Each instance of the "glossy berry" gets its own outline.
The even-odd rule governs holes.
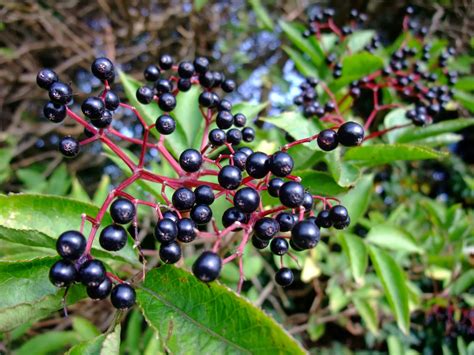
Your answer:
[[[231,127],[233,125],[234,121],[234,116],[228,111],[219,111],[216,117],[216,122],[217,126],[221,129],[227,129]]]
[[[204,107],[211,107],[215,104],[214,99],[214,98],[211,92],[204,91],[206,92],[201,93],[198,99],[200,105]]]
[[[333,224],[343,222],[347,219],[349,215],[347,210],[344,206],[340,205],[334,205],[329,211],[329,217],[331,221]]]
[[[187,149],[182,152],[182,153],[179,158],[179,163],[182,169],[187,172],[195,172],[199,170],[202,164],[202,156],[200,152],[194,149]]]
[[[253,235],[251,239],[252,244],[256,249],[260,249],[261,250],[266,248],[270,242],[270,240],[263,240],[259,238],[255,235]]]
[[[234,91],[236,87],[236,83],[232,80],[229,79],[225,80],[221,83],[221,87],[225,93],[230,93]]]
[[[233,128],[229,130],[228,129],[226,136],[226,140],[229,144],[236,145],[240,144],[240,143],[242,140],[242,133],[239,129]]]
[[[305,192],[303,187],[300,183],[292,181],[288,181],[283,184],[280,189],[280,202],[285,206],[291,208],[295,208],[301,206],[304,200],[304,194]]]
[[[112,283],[110,279],[111,278],[106,277],[98,286],[94,287],[88,286],[86,289],[88,296],[92,299],[97,300],[104,299],[108,297],[112,289],[113,284]]]
[[[192,267],[193,274],[200,280],[204,282],[210,282],[214,280],[219,276],[222,266],[222,262],[220,257],[216,253],[209,251],[205,251],[197,258]]]
[[[143,86],[139,88],[138,88],[136,93],[136,97],[139,102],[143,104],[148,104],[153,100],[154,94],[153,89],[147,86]]]
[[[233,116],[234,125],[237,127],[244,127],[246,123],[247,120],[245,115],[241,113],[238,113]]]
[[[48,90],[53,83],[58,81],[58,77],[56,73],[52,70],[47,68],[44,68],[39,71],[36,78],[36,82],[38,86],[44,89]]]
[[[168,211],[163,212],[162,217],[163,215],[163,219],[169,219],[176,223],[178,223],[179,217],[175,211],[168,210]]]
[[[114,287],[111,292],[110,298],[113,306],[118,309],[126,309],[131,307],[135,304],[136,296],[135,290],[129,285],[122,283],[124,284],[119,284]]]
[[[242,138],[245,142],[252,142],[255,138],[255,134],[256,134],[254,129],[250,127],[246,127],[241,130]]]
[[[159,254],[161,261],[167,264],[173,264],[179,261],[181,257],[182,253],[181,252],[181,248],[179,244],[175,242],[170,242],[172,243],[161,244],[159,250]]]
[[[259,206],[260,202],[260,198],[259,194],[256,190],[251,187],[244,187],[239,190],[236,193],[233,200],[235,207],[245,213],[251,213],[255,211]]]
[[[192,86],[192,84],[190,80],[189,79],[185,79],[181,78],[182,79],[179,79],[177,86],[179,91],[186,92],[190,90]]]
[[[48,93],[50,98],[54,103],[61,104],[67,104],[71,101],[72,97],[72,90],[70,86],[62,82],[55,82],[50,85]]]
[[[239,187],[242,180],[242,175],[241,171],[238,167],[230,165],[226,165],[220,170],[218,174],[218,179],[219,185],[228,190],[234,190]]]
[[[123,198],[118,198],[111,204],[110,208],[110,212],[111,216],[115,223],[122,224],[126,224],[132,221],[135,216],[136,212],[136,208],[130,200]]]
[[[120,103],[120,99],[119,97],[114,91],[108,90],[106,94],[105,95],[104,100],[105,108],[108,110],[112,111],[116,110],[119,107]]]
[[[303,220],[295,224],[291,232],[291,238],[294,244],[298,247],[302,249],[310,249],[316,246],[320,239],[320,231],[316,224],[312,222],[307,220]]]
[[[172,67],[173,63],[173,59],[170,55],[166,54],[164,54],[159,57],[159,67],[164,70],[170,69]]]
[[[170,116],[166,114],[163,114],[158,117],[156,121],[155,126],[158,132],[164,135],[168,135],[174,132],[176,128],[176,123],[174,119]]]
[[[270,244],[270,249],[274,255],[283,255],[287,253],[289,249],[289,245],[286,239],[284,238],[279,237],[272,239],[272,240]]]
[[[105,110],[105,106],[104,103],[101,98],[97,97],[89,97],[81,104],[81,109],[85,116],[86,116],[91,119],[97,119],[101,117]]]
[[[312,195],[308,192],[305,192],[304,195],[304,197],[302,205],[304,208],[306,212],[308,212],[312,209],[313,203],[313,199]]]
[[[295,244],[292,239],[290,239],[289,244],[291,248],[295,251],[299,252],[304,250],[305,249],[298,247],[300,246],[295,245]]]
[[[178,189],[173,193],[172,198],[172,203],[174,207],[178,210],[187,210],[191,209],[195,202],[195,197],[194,193],[190,189],[183,187]]]
[[[177,239],[180,241],[184,243],[188,243],[192,241],[196,238],[196,230],[195,232],[196,225],[192,219],[188,218],[181,218],[177,223],[178,232]]]
[[[100,234],[99,241],[102,248],[109,251],[117,251],[121,249],[126,245],[127,241],[127,233],[125,229],[121,226],[116,224],[111,224],[103,229]]]
[[[194,192],[196,199],[196,203],[199,204],[211,205],[214,201],[215,200],[215,196],[213,191],[211,187],[207,185],[201,185],[194,190]]]
[[[284,181],[280,178],[274,178],[269,181],[267,188],[268,193],[273,197],[279,197],[279,192],[281,187],[284,183]]]
[[[339,222],[334,223],[333,226],[335,229],[339,229],[340,230],[344,229],[350,225],[350,217],[348,216],[346,220]]]
[[[150,82],[154,82],[158,80],[160,76],[160,70],[158,67],[158,66],[152,64],[152,65],[147,66],[144,71],[144,79]]]
[[[92,287],[97,287],[102,283],[106,276],[106,271],[104,266],[102,262],[98,260],[88,260],[82,264],[79,269],[78,272],[79,279],[84,285]]]
[[[172,91],[173,87],[173,86],[170,80],[164,79],[160,79],[156,81],[155,84],[156,93],[160,95],[164,93],[168,93]]]
[[[78,141],[74,138],[69,136],[65,136],[67,137],[62,138],[59,143],[59,150],[63,156],[70,158],[77,156],[80,150],[80,146]]]
[[[72,260],[76,260],[84,253],[86,246],[87,242],[83,234],[77,231],[71,230],[65,232],[61,234],[57,240],[56,245],[56,249],[59,255],[65,259]]]
[[[212,216],[212,211],[208,205],[200,204],[198,204],[193,207],[190,213],[190,216],[193,221],[198,225],[204,225],[208,223],[211,220]]]
[[[262,178],[266,176],[270,170],[270,159],[267,154],[260,152],[253,152],[248,158],[246,162],[246,170],[249,175],[250,176],[258,179]]]
[[[231,111],[232,109],[232,103],[229,101],[225,99],[222,99],[219,103],[217,107],[218,110],[221,111]]]
[[[65,119],[66,115],[66,109],[65,105],[57,104],[53,102],[49,101],[51,102],[46,103],[44,107],[43,108],[43,113],[46,118],[52,122],[56,123],[60,123],[61,122]]]
[[[294,276],[292,271],[289,268],[283,267],[276,272],[275,277],[275,282],[279,285],[283,287],[286,287],[292,284],[294,280]]]
[[[114,66],[112,62],[107,58],[101,57],[103,58],[99,58],[95,59],[91,66],[91,70],[94,76],[98,78],[99,80],[103,81],[107,80],[109,81],[113,79],[115,74],[114,73]]]
[[[217,128],[210,130],[209,134],[208,139],[209,137],[209,142],[214,146],[219,146],[223,145],[226,141],[226,133],[224,130]]]
[[[178,228],[176,223],[170,219],[165,218],[158,221],[154,229],[154,235],[158,242],[163,243],[169,243],[173,241],[177,238],[178,232]]]
[[[60,260],[53,264],[49,272],[49,278],[51,283],[57,287],[67,287],[75,281],[77,273],[76,269],[74,265],[71,261],[67,260]]]
[[[175,96],[169,93],[164,93],[159,96],[158,100],[158,104],[160,109],[165,112],[171,112],[176,106],[176,100]]]
[[[292,172],[294,165],[293,159],[288,153],[280,151],[272,155],[269,162],[271,171],[275,176],[284,177],[288,175]]]
[[[111,123],[113,118],[111,112],[107,110],[105,110],[102,115],[102,116],[97,119],[91,119],[91,123],[94,127],[99,128],[99,129],[108,127]]]
[[[338,139],[339,143],[343,145],[348,147],[360,145],[362,143],[364,136],[364,130],[362,126],[357,123],[353,122],[347,122],[340,126],[337,132]]]
[[[193,62],[195,71],[200,74],[207,72],[209,69],[209,61],[206,57],[198,56],[200,57],[196,57]]]
[[[188,79],[191,78],[194,73],[195,67],[194,69],[194,65],[190,62],[186,61],[184,61],[180,63],[178,67],[178,75],[182,78]]]
[[[254,232],[257,237],[263,240],[269,240],[275,236],[279,231],[279,225],[278,223],[275,219],[267,217],[260,218],[262,219],[257,220],[254,226]]]
[[[330,216],[329,210],[321,210],[316,217],[315,221],[316,225],[320,228],[329,228],[332,226],[332,222]]]
[[[235,222],[246,223],[247,218],[244,212],[234,207],[232,207],[223,212],[222,221],[223,226],[227,228]]]
[[[291,231],[296,223],[296,221],[292,214],[287,212],[281,212],[275,218],[278,223],[280,227],[280,231],[282,232],[286,232]]]
[[[338,145],[338,138],[337,134],[334,130],[330,129],[325,129],[320,132],[317,139],[317,143],[320,149],[324,151],[330,151],[335,149]]]
[[[233,155],[233,159],[234,165],[238,167],[241,171],[245,170],[246,160],[247,162],[248,155],[246,154],[242,151],[236,151]]]

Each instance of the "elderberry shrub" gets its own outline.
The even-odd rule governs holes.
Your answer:
[[[110,298],[113,305],[119,309],[131,307],[135,301],[135,292],[131,286],[107,270],[101,261],[91,256],[91,249],[95,238],[98,234],[100,247],[108,252],[117,252],[126,247],[128,239],[127,225],[138,226],[137,209],[139,205],[152,208],[157,218],[153,233],[158,247],[146,254],[158,255],[163,263],[174,264],[181,260],[184,246],[200,237],[214,242],[212,249],[202,252],[191,267],[194,274],[202,282],[211,282],[219,277],[223,265],[234,259],[240,259],[246,244],[250,242],[258,249],[265,249],[269,244],[271,253],[280,256],[313,248],[319,243],[320,228],[345,228],[351,221],[344,206],[330,204],[333,198],[312,195],[304,185],[300,177],[292,175],[295,164],[290,152],[291,147],[303,142],[294,142],[271,154],[255,151],[240,144],[254,140],[255,132],[251,120],[242,113],[233,111],[232,102],[222,97],[236,89],[236,84],[222,73],[211,70],[209,61],[203,57],[177,63],[168,55],[161,55],[156,64],[151,64],[143,71],[147,85],[136,88],[136,100],[143,105],[156,104],[162,112],[158,117],[144,119],[137,109],[125,103],[112,89],[115,67],[108,58],[97,58],[90,67],[94,75],[105,84],[101,93],[86,98],[81,106],[83,118],[69,108],[73,95],[71,87],[59,81],[58,76],[51,69],[43,69],[38,75],[38,85],[49,92],[51,100],[44,108],[45,115],[53,122],[61,122],[67,117],[84,126],[86,138],[81,141],[72,137],[62,138],[59,150],[67,157],[78,156],[80,148],[94,141],[101,142],[117,155],[131,170],[131,175],[110,192],[96,216],[83,216],[82,227],[87,220],[94,226],[87,237],[80,231],[65,231],[57,240],[57,251],[62,258],[51,267],[50,282],[59,287],[69,287],[75,282],[81,282],[87,289],[87,294],[94,299]],[[198,87],[197,104],[202,115],[202,134],[199,144],[187,148],[178,154],[167,149],[165,143],[169,139],[170,146],[179,121],[172,110],[179,104],[177,97],[179,92],[185,92]],[[318,143],[331,147],[338,144],[353,146],[361,143],[365,131],[355,123],[347,122],[334,131],[322,135]],[[114,113],[119,107],[133,111],[143,128],[143,139],[129,138],[114,129]],[[124,191],[140,179],[161,186],[161,203],[142,200]],[[165,176],[151,170],[146,164],[144,157],[150,148],[156,148],[178,177]],[[293,272],[282,264],[275,276],[275,283],[288,287],[294,280]],[[237,233],[239,242],[233,254],[220,249],[222,239],[230,236]],[[120,139],[141,149],[138,158],[120,147]],[[226,200],[233,205],[222,212],[212,208],[217,199]],[[261,196],[266,190],[273,199],[275,208],[264,207]],[[109,211],[113,223],[103,226],[103,217]],[[323,206],[315,218],[314,201],[321,201]],[[223,229],[218,229],[217,212],[222,215]],[[336,109],[327,103],[326,109],[330,111]],[[241,273],[239,291],[245,277]],[[143,260],[146,255],[138,248]]]

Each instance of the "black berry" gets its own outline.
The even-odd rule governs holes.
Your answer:
[[[294,217],[291,213],[285,212],[281,212],[276,216],[276,220],[279,224],[281,233],[282,232],[287,232],[292,230],[296,222],[296,221]]]
[[[275,275],[275,282],[279,285],[283,287],[286,287],[292,284],[294,280],[294,276],[292,271],[288,268],[285,268],[285,267],[278,270]]]
[[[72,90],[70,86],[64,83],[60,82],[55,82],[50,85],[48,93],[50,98],[54,103],[61,104],[67,104],[71,101],[72,97]]]
[[[125,229],[121,226],[116,224],[111,224],[103,229],[100,234],[99,241],[102,248],[109,251],[117,251],[121,249],[126,245],[127,241],[127,233]]]
[[[178,228],[176,223],[170,219],[165,218],[158,221],[155,227],[154,232],[155,237],[159,243],[168,243],[172,242],[177,238],[178,234]]]
[[[337,132],[338,139],[340,144],[350,147],[359,145],[362,143],[364,136],[364,130],[362,126],[357,123],[353,122],[347,122],[340,126]]]
[[[175,208],[179,210],[187,210],[191,209],[195,202],[195,197],[194,193],[190,189],[183,187],[178,189],[173,193],[172,198],[172,203]]]
[[[198,187],[194,190],[194,191],[196,199],[196,203],[200,204],[211,205],[214,201],[215,198],[214,193],[211,187],[207,185],[202,185]]]
[[[194,149],[187,149],[181,153],[179,160],[179,163],[182,169],[187,172],[195,172],[199,170],[202,164],[202,156],[200,152]]]
[[[219,185],[228,190],[234,190],[239,187],[242,180],[242,175],[241,171],[238,167],[230,165],[226,165],[220,170],[218,174],[218,179]]]
[[[299,206],[303,203],[304,197],[305,192],[303,187],[300,183],[292,181],[288,181],[283,184],[280,189],[280,202],[285,206],[291,208],[295,208]]]
[[[332,222],[330,216],[329,210],[321,210],[316,217],[315,224],[320,228],[329,228],[332,226]]]
[[[211,220],[212,216],[212,211],[208,205],[203,204],[199,204],[195,206],[191,209],[190,215],[191,219],[198,225],[202,225],[206,224]]]
[[[59,143],[59,150],[62,154],[64,156],[70,158],[77,156],[80,150],[80,146],[78,141],[74,138],[69,136],[62,138]]]
[[[110,298],[113,306],[118,309],[126,309],[131,307],[135,304],[136,296],[135,290],[131,286],[127,284],[118,284],[112,289]]]
[[[52,70],[47,68],[44,68],[39,71],[36,78],[36,82],[38,86],[44,89],[48,90],[53,83],[58,81],[58,77],[56,73]]]
[[[194,73],[195,68],[194,67],[192,63],[187,61],[183,61],[185,62],[181,62],[178,67],[178,73],[181,78],[183,78],[187,79],[191,78]]]
[[[196,232],[195,231],[196,225],[192,219],[188,218],[182,218],[177,222],[178,232],[177,239],[180,241],[184,243],[188,243],[194,240],[196,236]]]
[[[59,123],[63,121],[66,116],[66,109],[65,105],[55,103],[50,101],[51,102],[46,103],[44,107],[43,108],[43,113],[46,118],[52,122],[57,123]]]
[[[181,248],[179,244],[175,242],[170,242],[172,243],[161,244],[160,246],[159,253],[161,261],[167,264],[173,264],[177,262],[181,257]]]
[[[148,104],[153,100],[154,94],[153,89],[147,86],[143,86],[139,88],[138,88],[136,93],[136,97],[139,102],[143,104]]]
[[[77,273],[76,269],[74,265],[71,261],[67,260],[60,260],[53,264],[50,270],[49,275],[50,282],[57,287],[67,287],[75,281]]]
[[[105,106],[104,103],[101,98],[97,97],[89,97],[81,104],[81,109],[85,116],[86,116],[91,119],[97,119],[101,117],[105,110]]]
[[[200,280],[204,282],[210,282],[214,280],[219,276],[222,266],[222,262],[220,257],[216,253],[209,251],[205,251],[197,258],[192,267],[193,274]]]
[[[105,277],[105,278],[98,286],[94,287],[88,286],[86,289],[87,293],[90,298],[95,300],[104,299],[108,297],[112,289],[112,284],[111,280],[107,277]]]
[[[176,100],[175,96],[169,93],[164,93],[159,96],[158,100],[158,104],[161,110],[165,112],[169,112],[173,110],[176,106]]]
[[[287,253],[289,249],[289,245],[286,239],[284,238],[279,237],[271,240],[270,247],[270,249],[274,255],[283,255]]]
[[[155,126],[158,132],[165,135],[168,135],[174,132],[176,128],[176,123],[174,119],[170,116],[166,114],[163,114],[158,117],[156,121]]]
[[[291,232],[291,239],[296,246],[302,249],[310,249],[316,246],[320,239],[320,233],[319,229],[316,224],[310,221],[304,220],[297,223],[293,228]]]
[[[166,54],[164,54],[159,57],[159,65],[161,69],[166,70],[171,68],[173,64],[173,59],[170,55]]]
[[[81,265],[78,272],[79,279],[84,285],[92,287],[96,287],[100,285],[106,277],[106,271],[104,266],[102,262],[98,260],[88,260]]]
[[[263,240],[269,240],[275,236],[279,231],[279,225],[277,221],[275,219],[267,217],[264,217],[258,220],[257,220],[254,226],[254,229],[255,235],[259,238]]]
[[[325,129],[320,132],[317,139],[317,143],[319,147],[320,148],[324,151],[329,151],[333,150],[337,147],[338,143],[338,138],[337,134],[334,130],[330,129]]]
[[[136,209],[132,202],[127,199],[123,198],[118,198],[111,204],[110,208],[110,212],[111,216],[115,223],[122,224],[126,224],[132,221],[136,213]]]
[[[59,255],[65,259],[74,260],[78,259],[84,252],[86,247],[87,242],[83,234],[77,231],[71,230],[65,232],[61,234],[57,240],[56,245],[56,249]]]
[[[236,193],[233,200],[235,207],[243,212],[247,213],[251,213],[255,211],[259,207],[260,201],[260,197],[258,192],[254,189],[250,187],[244,187],[239,190]]]
[[[99,58],[95,59],[91,66],[91,70],[94,76],[96,76],[99,80],[103,81],[107,80],[109,81],[113,79],[115,74],[114,73],[114,66],[112,62],[107,58],[101,57],[103,58]]]
[[[273,197],[279,197],[279,192],[281,187],[284,183],[284,181],[280,178],[274,178],[269,181],[267,188],[268,193]]]
[[[272,155],[270,159],[270,169],[273,174],[280,177],[284,177],[288,175],[292,172],[294,164],[293,160],[289,154],[285,152],[280,151]]]
[[[147,66],[144,71],[144,79],[150,82],[154,82],[158,80],[160,76],[160,70],[158,67],[158,66],[152,64],[152,65]]]
[[[260,152],[253,152],[248,158],[246,162],[246,170],[249,175],[254,178],[258,179],[262,178],[266,176],[270,170],[270,159],[267,154]]]

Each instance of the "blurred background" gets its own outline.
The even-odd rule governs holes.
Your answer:
[[[123,176],[121,170],[100,153],[100,146],[93,145],[75,160],[65,161],[56,149],[59,138],[65,135],[80,136],[83,130],[71,122],[60,126],[54,125],[41,116],[46,94],[35,85],[36,72],[43,67],[52,67],[62,79],[72,83],[77,103],[98,89],[101,83],[89,73],[90,62],[97,56],[108,56],[122,70],[140,79],[145,66],[155,62],[160,54],[169,53],[180,60],[200,55],[208,56],[216,69],[223,70],[240,84],[233,101],[270,102],[263,115],[274,115],[290,107],[302,78],[281,46],[289,43],[278,26],[278,20],[305,22],[313,6],[336,8],[336,23],[345,23],[352,7],[368,14],[367,27],[376,29],[385,45],[399,37],[404,8],[410,3],[417,8],[417,20],[428,27],[431,36],[442,36],[465,58],[472,58],[474,25],[474,0],[358,1],[278,1],[257,0],[206,1],[140,1],[118,0],[12,1],[0,0],[0,192],[34,192],[69,196],[98,203],[111,186]],[[340,246],[328,245],[309,267],[313,273],[284,293],[271,284],[272,267],[264,257],[255,262],[246,289],[246,296],[267,310],[309,349],[317,347],[337,351],[345,349],[386,352],[390,339],[427,354],[458,350],[459,336],[467,342],[474,333],[456,328],[469,326],[474,318],[472,306],[474,287],[472,269],[467,284],[459,293],[467,297],[456,295],[439,303],[428,303],[412,314],[413,327],[409,335],[402,335],[390,317],[376,316],[377,331],[365,324],[347,299],[344,276],[331,278],[327,274],[338,274],[339,267],[333,264],[342,253]],[[393,222],[417,221],[413,228],[440,235],[447,233],[453,222],[467,227],[465,231],[472,237],[472,207],[474,203],[474,130],[464,129],[449,148],[454,154],[452,159],[383,167],[374,171],[374,196],[369,207],[375,220],[383,220],[403,204],[407,213],[393,216]],[[409,260],[404,264],[414,275],[422,298],[444,293],[447,286],[442,276],[427,277],[419,269],[424,263]],[[82,302],[72,308],[72,313],[89,319],[100,331],[106,329],[111,319],[112,310],[105,314],[103,304]],[[48,329],[70,329],[73,321],[58,316],[38,324],[27,324],[13,341],[23,341]],[[461,243],[446,252],[446,258],[463,256],[463,267],[472,268],[474,252]],[[114,120],[117,129],[132,136],[140,133],[126,112],[119,112],[120,120]],[[129,329],[141,332],[144,325],[140,315],[132,311],[123,335],[127,339]],[[364,237],[369,227],[359,224],[354,233]],[[124,342],[124,352],[134,353],[135,342]],[[452,118],[473,115],[465,108],[461,108]],[[235,284],[235,275],[231,272],[224,281],[231,285]],[[448,219],[432,222],[433,215],[438,213]],[[456,206],[456,217],[448,218],[451,206]],[[472,69],[472,60],[463,66]],[[114,87],[121,92],[117,79]],[[147,158],[160,161],[156,155]]]

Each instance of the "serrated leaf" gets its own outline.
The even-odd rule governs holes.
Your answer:
[[[12,262],[0,261],[0,283],[2,286],[0,290],[0,332],[9,331],[26,322],[31,321],[35,321],[49,315],[49,314],[62,308],[62,298],[64,294],[64,289],[57,288],[50,283],[48,276],[50,267],[58,258],[47,257],[35,259],[30,261],[18,261]],[[68,292],[67,300],[68,304],[74,303],[86,295],[82,286],[73,285]]]
[[[461,118],[459,119],[449,120],[434,124],[424,127],[419,127],[411,129],[405,131],[397,137],[397,142],[402,143],[406,143],[423,139],[447,133],[455,132],[467,127],[474,125],[474,119],[470,118]]]
[[[447,156],[445,154],[432,149],[421,146],[404,144],[395,144],[391,145],[377,144],[374,145],[369,145],[357,147],[349,149],[344,156],[345,160],[357,162],[358,165],[369,166],[375,166],[390,163],[395,161],[412,160],[439,159]]]
[[[327,173],[314,170],[300,170],[292,172],[295,175],[301,177],[303,185],[313,194],[317,195],[330,196],[337,195],[347,190],[343,187],[339,186],[332,176]]]
[[[406,276],[402,268],[395,261],[390,254],[374,246],[369,246],[369,254],[377,275],[381,282],[384,289],[384,293],[393,312],[399,328],[406,334],[408,333],[410,321],[409,314],[409,303],[408,288],[406,282]]]
[[[306,353],[277,323],[247,301],[216,282],[206,284],[201,282],[191,274],[175,267],[166,265],[150,271],[143,285],[137,289],[137,301],[148,323],[156,330],[168,349],[174,353],[186,352],[190,349],[198,349],[202,353],[240,353],[273,352],[300,354]]]
[[[289,39],[294,45],[298,49],[309,56],[314,65],[318,67],[323,64],[325,56],[324,52],[318,42],[314,38],[310,39],[303,37],[304,28],[301,24],[279,21],[279,25],[283,32]],[[304,74],[307,75],[312,75],[316,77],[317,71],[311,74]]]
[[[377,225],[370,229],[366,238],[367,241],[378,246],[397,251],[402,251],[421,254],[424,253],[424,249],[417,245],[417,243],[407,232],[402,229],[398,227],[386,224]]]
[[[368,265],[368,252],[365,244],[361,238],[356,235],[350,233],[344,232],[339,235],[339,236],[343,250],[349,260],[349,262],[354,279],[358,284],[362,284],[364,275]]]

